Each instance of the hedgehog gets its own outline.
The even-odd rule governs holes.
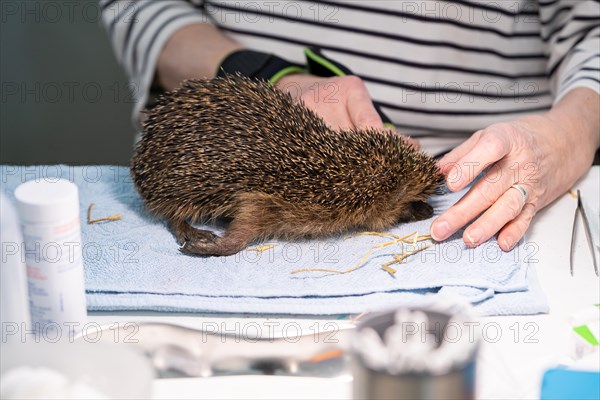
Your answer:
[[[426,201],[440,189],[443,177],[434,159],[415,148],[395,131],[374,129],[333,129],[318,115],[299,101],[265,81],[233,74],[222,77],[184,81],[180,87],[159,97],[155,106],[147,112],[143,135],[136,146],[131,165],[131,175],[148,211],[165,220],[185,255],[223,256],[235,254],[254,242],[270,239],[294,240],[330,236],[354,230],[382,231],[400,223],[425,219],[433,216],[433,208]],[[193,227],[194,222],[227,222],[223,235]]]

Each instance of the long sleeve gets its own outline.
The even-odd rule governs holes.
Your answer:
[[[573,88],[586,87],[600,93],[600,0],[525,0],[505,1],[469,0],[413,2],[408,0],[361,2],[347,0],[287,2],[256,2],[193,0],[100,0],[102,17],[117,57],[127,72],[136,89],[134,121],[147,103],[160,51],[170,36],[186,24],[208,21],[233,40],[246,48],[270,52],[296,62],[302,62],[304,46],[320,47],[326,55],[346,65],[366,83],[370,93],[403,132],[415,135],[437,133],[473,132],[495,123],[512,120],[520,116],[549,110],[556,101]]]
[[[185,0],[100,0],[100,6],[102,14],[102,21],[107,31],[117,58],[126,71],[133,85],[135,99],[134,114],[134,123],[138,123],[139,112],[143,109],[148,99],[149,92],[154,78],[157,61],[161,51],[166,42],[173,33],[184,26],[195,23],[207,22],[207,18],[204,13]]]
[[[569,91],[577,87],[586,87],[600,93],[600,0],[539,0],[542,39],[546,42],[549,57],[547,68],[547,72],[556,101]]]

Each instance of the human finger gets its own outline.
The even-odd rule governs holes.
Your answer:
[[[502,250],[507,251],[511,250],[516,244],[525,234],[530,225],[532,220],[536,213],[536,207],[530,203],[526,203],[521,212],[516,218],[509,222],[503,227],[498,236],[498,242]]]
[[[432,223],[431,230],[432,237],[436,240],[440,241],[445,239],[474,219],[484,211],[494,204],[507,189],[514,183],[510,174],[504,172],[506,169],[506,163],[500,162],[490,168],[484,176],[478,181],[473,186],[460,200],[441,215]]]
[[[394,127],[387,127],[390,125],[385,125],[384,129],[388,130],[410,144],[417,150],[421,148],[419,140],[413,137],[404,134]]]
[[[402,134],[402,138],[413,146],[415,150],[420,150],[421,147],[418,139],[409,136],[403,135]]]
[[[481,136],[481,131],[477,131],[466,140],[462,143],[450,151],[441,158],[438,163],[443,172],[446,170],[448,166],[452,166],[454,164],[470,151],[476,144],[479,140]]]
[[[349,116],[355,128],[362,129],[368,128],[383,129],[384,125],[382,119],[376,110],[366,87],[360,78],[353,76],[343,77],[344,81],[339,80],[340,84],[346,85],[345,90],[339,89],[343,92],[349,93],[346,100],[346,105]]]
[[[477,141],[476,145],[455,163],[448,172],[447,181],[447,185],[450,190],[455,191],[461,190],[474,180],[482,171],[494,163],[500,160],[508,154],[511,149],[511,145],[507,135],[496,129],[488,129],[481,134],[481,138]]]
[[[475,247],[488,240],[498,232],[508,223],[517,218],[520,214],[525,204],[526,199],[520,191],[514,188],[510,187],[491,206],[485,212],[464,231],[463,238],[465,242],[468,246]],[[529,192],[530,188],[524,187]]]

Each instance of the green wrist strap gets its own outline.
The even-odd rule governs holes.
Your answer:
[[[352,75],[352,72],[340,64],[336,64],[326,58],[315,49],[309,48],[305,48],[304,52],[306,57],[309,73],[318,76],[343,76]]]
[[[290,66],[281,70],[273,75],[269,80],[269,82],[273,85],[275,85],[279,80],[285,76],[298,73],[302,74],[308,72],[305,68],[297,66]]]
[[[353,74],[348,68],[341,64],[327,58],[321,53],[319,49],[313,48],[305,48],[304,52],[307,60],[308,73],[318,76],[325,77],[337,76],[341,77]],[[395,129],[395,125],[391,121],[383,112],[377,102],[372,102],[375,108],[384,123],[384,127],[392,129]]]

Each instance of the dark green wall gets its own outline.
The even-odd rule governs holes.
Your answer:
[[[132,105],[124,72],[117,63],[99,17],[99,8],[95,0],[23,1],[1,0],[0,7],[1,34],[0,43],[1,108],[0,113],[0,162],[14,164],[66,163],[75,164],[126,164],[131,154],[134,131],[130,119]]]

